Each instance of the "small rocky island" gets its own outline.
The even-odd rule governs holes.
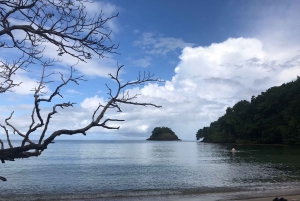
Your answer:
[[[166,127],[157,127],[153,129],[152,134],[147,140],[160,141],[172,141],[181,140],[178,137],[170,128]]]

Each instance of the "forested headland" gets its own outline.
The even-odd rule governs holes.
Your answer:
[[[216,121],[211,123],[210,126],[199,129],[196,135],[197,140],[204,137],[203,142],[228,143],[237,143],[260,144],[300,144],[300,77],[298,76],[296,81],[283,84],[277,87],[273,87],[262,93],[256,97],[252,96],[251,101],[242,100],[235,104],[232,108],[228,107],[225,114]]]

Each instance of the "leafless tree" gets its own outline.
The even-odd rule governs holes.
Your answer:
[[[47,44],[51,44],[57,47],[57,52],[59,56],[66,54],[74,57],[81,61],[85,61],[95,56],[103,57],[105,52],[114,53],[118,45],[110,44],[110,38],[111,32],[106,26],[107,22],[118,16],[118,14],[105,18],[103,13],[89,17],[85,5],[93,2],[90,0],[0,0],[0,49],[16,49],[22,52],[23,56],[12,62],[0,60],[0,94],[21,83],[15,83],[11,77],[17,70],[26,69],[27,65],[33,62],[39,61],[43,62],[43,53]]]
[[[77,59],[85,62],[95,56],[103,57],[105,53],[115,53],[116,45],[108,45],[106,41],[110,41],[110,34],[112,33],[105,28],[105,23],[109,20],[115,18],[118,14],[104,19],[102,13],[90,19],[88,18],[84,0],[0,0],[0,49],[15,49],[22,53],[18,60],[8,61],[0,60],[0,93],[3,93],[23,83],[15,83],[12,77],[20,69],[26,70],[29,65],[39,63],[42,67],[42,73],[38,85],[33,91],[33,101],[34,105],[31,114],[31,121],[27,131],[25,133],[10,122],[13,117],[14,111],[10,114],[0,126],[4,131],[7,144],[3,142],[0,136],[0,159],[3,164],[6,161],[13,161],[17,159],[41,155],[44,150],[59,136],[64,135],[72,135],[81,134],[85,135],[88,130],[94,127],[101,127],[107,129],[119,129],[119,127],[109,125],[110,122],[114,122],[125,121],[122,119],[114,119],[105,117],[105,113],[110,109],[116,109],[121,112],[121,104],[127,104],[145,106],[162,107],[151,103],[145,103],[135,102],[136,94],[130,95],[126,89],[138,85],[144,84],[148,82],[160,82],[161,80],[153,77],[153,74],[147,73],[139,74],[135,81],[121,82],[119,76],[120,70],[124,67],[119,65],[115,75],[109,74],[110,78],[116,82],[117,88],[115,91],[107,85],[109,100],[103,105],[100,104],[91,115],[91,121],[86,126],[72,130],[66,129],[59,129],[53,132],[49,133],[50,121],[53,116],[63,109],[74,106],[74,102],[63,102],[52,105],[52,111],[45,116],[40,113],[44,104],[51,103],[55,97],[63,97],[60,90],[68,84],[72,82],[76,84],[83,80],[83,76],[75,76],[73,67],[68,77],[60,73],[61,83],[57,85],[54,91],[45,98],[44,94],[46,86],[51,80],[52,73],[46,75],[46,69],[53,64],[54,61],[48,61],[43,57],[43,53],[47,44],[51,44],[57,46],[58,56],[67,54]],[[23,139],[21,143],[15,146],[10,139],[11,134],[16,134]],[[37,143],[32,140],[33,133],[38,133],[39,139]],[[6,178],[0,176],[1,180],[6,181]]]
[[[41,114],[41,104],[48,102],[51,102],[54,97],[58,96],[63,97],[60,93],[60,89],[71,82],[78,84],[79,81],[83,79],[82,76],[76,77],[73,76],[73,69],[71,69],[71,75],[66,79],[61,73],[61,84],[57,86],[54,92],[47,98],[42,98],[44,88],[47,82],[45,79],[50,75],[45,75],[45,68],[47,67],[45,64],[41,80],[37,88],[34,89],[34,106],[31,115],[31,122],[27,132],[22,132],[9,122],[13,116],[14,111],[5,121],[5,125],[0,124],[0,125],[4,130],[6,134],[6,139],[8,143],[8,148],[5,148],[2,140],[0,140],[1,145],[0,158],[3,164],[6,161],[13,161],[19,158],[26,158],[34,156],[39,156],[55,138],[61,135],[70,135],[81,134],[86,135],[86,132],[93,127],[101,127],[107,129],[119,129],[119,127],[107,125],[111,122],[125,121],[122,119],[103,118],[108,109],[117,109],[118,112],[122,112],[121,107],[122,104],[127,104],[145,106],[153,106],[159,108],[160,106],[150,103],[145,103],[135,102],[134,99],[137,98],[137,94],[131,95],[126,91],[126,87],[134,86],[143,84],[147,82],[160,82],[159,78],[153,78],[153,74],[148,73],[140,74],[139,75],[136,80],[127,82],[122,84],[119,78],[119,72],[123,66],[118,67],[116,75],[108,74],[117,84],[117,90],[114,92],[107,84],[109,99],[105,105],[100,104],[91,116],[91,122],[84,127],[71,130],[63,129],[57,130],[51,134],[46,138],[45,136],[50,124],[50,119],[58,112],[58,108],[63,108],[72,107],[76,103],[68,102],[63,102],[58,104],[54,104],[52,111],[48,113],[46,118],[44,119]],[[23,140],[21,144],[16,147],[13,147],[10,138],[9,130],[21,136]],[[38,142],[33,142],[30,137],[37,129],[42,130]],[[6,179],[2,177],[4,181]]]

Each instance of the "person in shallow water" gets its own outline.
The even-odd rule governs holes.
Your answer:
[[[236,152],[235,148],[232,148],[232,152]]]

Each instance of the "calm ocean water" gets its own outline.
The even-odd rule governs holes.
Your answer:
[[[49,147],[40,157],[19,160],[2,164],[0,174],[9,180],[5,182],[0,182],[0,200],[68,199],[77,200],[91,198],[97,200],[120,197],[163,195],[180,195],[203,194],[248,191],[252,192],[285,188],[300,187],[300,147],[288,146],[239,146],[235,145],[236,153],[231,152],[232,145],[208,144],[197,142],[162,142],[140,141],[57,141]]]

